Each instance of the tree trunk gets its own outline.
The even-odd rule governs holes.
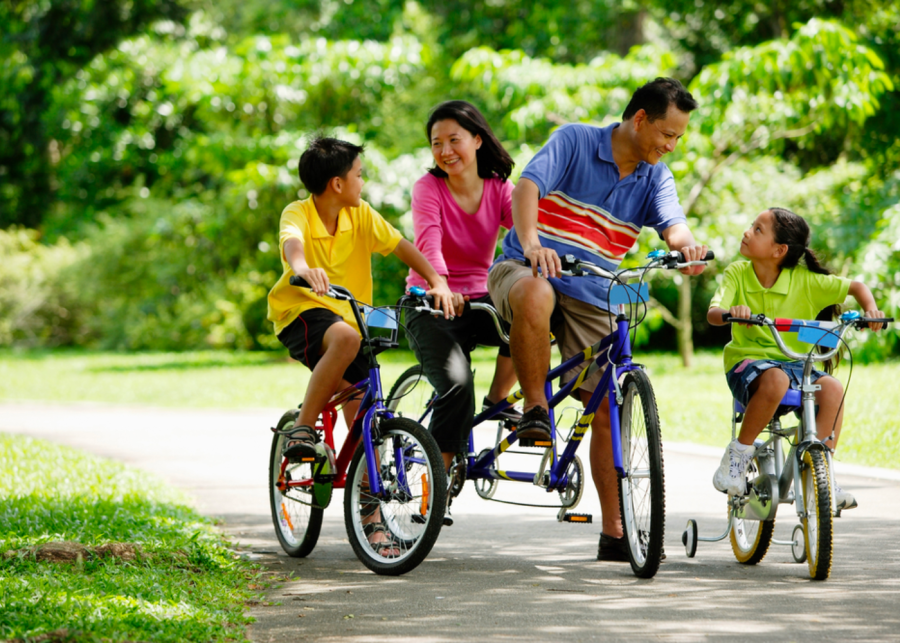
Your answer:
[[[678,333],[678,350],[685,368],[691,368],[694,349],[692,339],[692,315],[691,278],[685,275],[681,275],[681,282],[679,286],[678,315],[679,320]]]

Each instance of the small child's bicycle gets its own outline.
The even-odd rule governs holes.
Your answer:
[[[413,569],[425,559],[438,537],[446,508],[447,478],[439,449],[429,431],[410,419],[398,418],[384,405],[377,353],[397,347],[398,328],[393,316],[378,308],[364,320],[357,302],[346,289],[332,284],[328,296],[349,302],[361,332],[364,349],[369,361],[369,377],[334,395],[317,420],[317,456],[292,463],[282,456],[283,444],[299,413],[297,409],[287,411],[274,428],[269,470],[270,507],[277,537],[286,554],[295,557],[305,557],[311,553],[319,537],[325,508],[329,506],[334,488],[344,489],[344,511],[346,531],[355,554],[366,567],[381,575],[400,575]],[[333,433],[340,406],[359,396],[363,401],[335,460]],[[390,328],[390,337],[373,336],[369,329],[379,326]],[[290,281],[293,286],[310,287],[302,278],[295,276]]]
[[[837,354],[845,334],[850,328],[863,329],[871,322],[881,323],[892,322],[892,318],[864,318],[856,310],[842,314],[839,323],[785,319],[770,319],[761,314],[744,320],[723,314],[723,321],[769,327],[777,346],[788,358],[805,362],[801,390],[788,390],[763,436],[755,441],[755,450],[746,474],[746,493],[728,499],[729,521],[724,532],[716,537],[700,537],[696,520],[689,520],[681,538],[688,557],[695,557],[698,542],[717,542],[729,536],[735,557],[740,563],[752,565],[763,560],[771,543],[791,546],[793,558],[798,563],[807,562],[811,579],[824,581],[830,574],[833,552],[833,517],[840,517],[841,512],[836,503],[831,449],[817,438],[815,393],[820,387],[810,381],[814,363],[827,361]],[[790,542],[773,539],[775,519],[778,507],[782,503],[794,503],[800,524],[794,527]],[[825,352],[796,353],[785,346],[781,332],[797,332],[800,341],[830,349]],[[733,399],[732,440],[736,437],[745,408]],[[799,418],[799,425],[789,428],[782,427],[781,417],[792,412]],[[784,440],[791,446],[784,455]]]
[[[550,441],[519,440],[510,420],[501,420],[494,446],[477,454],[471,432],[468,453],[453,462],[450,475],[450,498],[460,493],[465,480],[472,480],[479,496],[491,500],[500,480],[530,483],[559,495],[560,505],[528,505],[559,508],[558,521],[591,523],[591,515],[570,513],[581,499],[584,483],[584,469],[576,453],[603,398],[609,398],[614,465],[620,479],[619,492],[622,519],[632,570],[638,577],[649,578],[656,574],[662,557],[664,529],[664,483],[662,445],[656,402],[649,378],[642,365],[633,362],[630,333],[644,318],[632,322],[626,311],[627,306],[647,302],[650,296],[642,278],[652,269],[678,269],[705,262],[684,263],[682,253],[655,251],[648,256],[650,262],[643,267],[612,272],[568,255],[562,259],[563,274],[586,277],[593,275],[610,279],[614,284],[610,291],[609,303],[615,310],[615,328],[611,334],[548,372],[545,384],[552,428]],[[419,365],[402,374],[388,396],[388,406],[399,411],[401,407],[421,424],[427,421],[435,394]],[[601,363],[609,363],[598,386],[564,438],[557,430],[558,405],[601,367]],[[514,445],[541,448],[541,461],[537,471],[527,472],[499,469],[499,456],[504,453],[523,453],[509,450]],[[522,392],[518,391],[473,418],[473,426],[498,418],[511,406],[522,399]],[[553,395],[551,382],[585,361],[592,363]],[[400,306],[435,313],[420,292],[412,292]],[[508,341],[495,308],[484,304],[472,304],[471,308],[485,310],[492,315],[501,337]],[[414,395],[413,390],[421,380],[426,384],[424,394]],[[639,277],[642,283],[629,285],[625,281]],[[406,398],[409,394],[416,402],[411,405]],[[502,437],[504,429],[512,431],[506,438]],[[705,259],[714,259],[710,252]]]

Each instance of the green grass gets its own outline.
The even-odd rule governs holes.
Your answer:
[[[77,450],[26,437],[0,434],[0,552],[16,552],[0,558],[0,640],[17,639],[33,640],[46,632],[66,631],[52,640],[100,641],[244,641],[246,602],[255,596],[257,569],[238,558],[212,524],[185,505],[186,498],[148,474]],[[37,562],[27,549],[47,542],[66,540],[90,546],[122,541],[140,546],[142,556],[131,562],[89,558],[76,565]]]
[[[209,352],[122,354],[113,353],[0,351],[0,400],[84,401],[183,407],[285,407],[300,402],[310,372],[281,354]],[[650,369],[666,439],[724,447],[730,437],[729,398],[719,352],[697,353],[693,368],[684,370],[675,354],[641,354],[638,359]],[[836,457],[840,460],[865,465],[900,469],[900,420],[894,401],[895,382],[900,378],[900,362],[855,367],[846,403],[844,430]],[[415,359],[409,351],[389,351],[379,356],[386,389]],[[479,398],[486,392],[493,370],[494,350],[480,349],[473,354]],[[845,383],[849,370],[845,362],[836,375]]]

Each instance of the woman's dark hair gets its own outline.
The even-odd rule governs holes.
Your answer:
[[[330,180],[335,177],[346,177],[356,159],[363,151],[363,147],[334,138],[320,137],[311,141],[306,151],[301,155],[298,166],[299,178],[310,193],[318,196],[324,192]]]
[[[809,246],[811,236],[809,226],[803,218],[787,209],[778,207],[770,207],[769,211],[773,214],[773,236],[776,244],[785,244],[788,249],[780,264],[780,268],[793,268],[797,266],[802,258],[808,270],[813,273],[827,275],[833,273],[820,263],[814,252]],[[817,315],[817,320],[827,321],[838,318],[842,311],[839,303],[824,309]],[[825,371],[831,374],[841,358],[839,354],[832,363],[831,359],[824,363]]]
[[[465,101],[455,100],[442,103],[431,112],[426,125],[426,137],[430,144],[433,125],[437,122],[444,120],[454,120],[474,136],[479,135],[482,140],[482,145],[476,152],[478,176],[483,179],[498,178],[505,181],[510,175],[514,166],[514,162],[492,131],[485,118],[475,106]],[[436,166],[428,171],[437,178],[447,178],[447,173]]]
[[[634,92],[623,114],[623,121],[629,120],[642,108],[651,122],[665,118],[670,105],[674,105],[681,112],[687,114],[694,110],[698,107],[697,102],[677,79],[659,77],[654,80],[645,84]]]

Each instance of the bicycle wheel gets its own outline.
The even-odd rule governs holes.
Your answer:
[[[447,480],[440,452],[431,435],[420,425],[405,417],[381,421],[375,432],[374,443],[384,495],[378,498],[369,492],[369,478],[363,443],[358,446],[348,470],[345,492],[345,525],[351,545],[362,563],[377,574],[398,575],[408,572],[420,564],[431,550],[440,532],[447,502]],[[369,542],[377,528],[382,537],[379,542]]]
[[[285,552],[291,557],[304,557],[310,554],[316,545],[321,529],[324,509],[314,507],[313,486],[287,486],[288,482],[311,481],[313,476],[313,463],[286,463],[282,476],[283,457],[282,450],[286,436],[276,433],[273,437],[269,463],[269,487],[270,507],[277,538]],[[295,421],[299,411],[295,409],[284,413],[276,428],[280,430],[291,427]]]
[[[658,570],[662,556],[664,533],[664,481],[661,436],[655,397],[648,377],[642,370],[626,373],[622,383],[623,403],[620,409],[620,424],[623,462],[625,477],[620,480],[619,491],[620,508],[624,532],[628,544],[629,558],[634,575],[643,578],[651,578]]]
[[[418,364],[407,369],[396,381],[391,388],[386,401],[386,407],[398,416],[408,418],[422,425],[427,427],[430,421],[431,413],[430,404],[437,395],[427,378],[421,365]]]
[[[766,555],[774,533],[774,520],[764,521],[747,520],[735,518],[730,533],[730,542],[736,559],[742,564],[753,565],[761,561]],[[746,477],[749,481],[756,478],[760,470],[759,462],[755,457],[748,466]]]
[[[832,559],[833,531],[833,519],[831,511],[831,492],[829,474],[824,454],[820,450],[804,451],[802,458],[801,477],[805,515],[801,520],[806,544],[807,561],[811,578],[815,580],[826,580],[830,574]]]

